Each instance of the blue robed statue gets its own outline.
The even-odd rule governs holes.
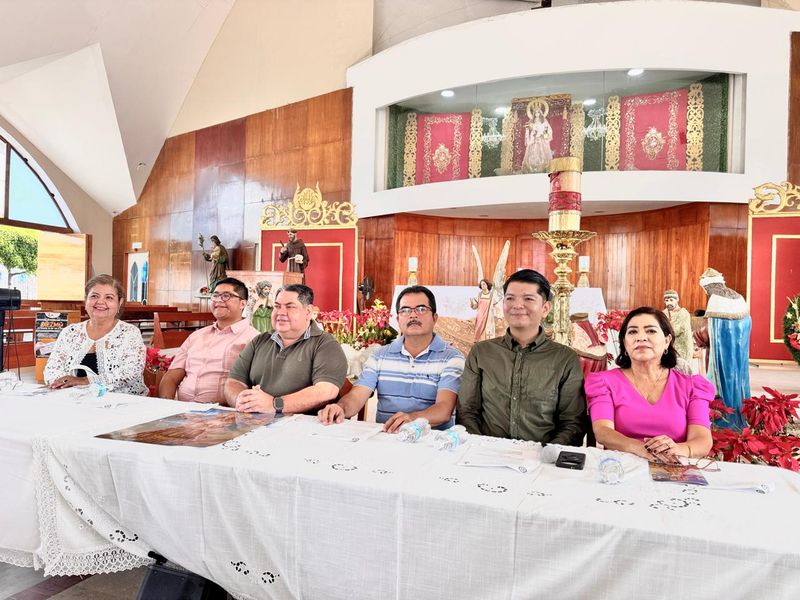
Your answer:
[[[705,314],[707,321],[709,351],[707,377],[716,387],[717,396],[721,397],[726,406],[735,410],[715,425],[740,430],[746,425],[741,412],[743,400],[750,398],[749,359],[749,346],[751,327],[750,311],[746,301],[739,293],[727,287],[721,273],[709,267],[701,276],[700,284],[709,296]]]

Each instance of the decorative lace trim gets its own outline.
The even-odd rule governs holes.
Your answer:
[[[138,535],[127,532],[117,524],[80,489],[70,477],[66,468],[55,460],[46,439],[38,439],[33,441],[34,459],[34,476],[40,529],[41,545],[35,558],[37,565],[44,566],[44,575],[84,575],[117,572],[151,564],[153,560],[146,556],[148,550],[139,540]],[[87,534],[93,530],[98,540],[97,548],[88,552],[66,552],[62,546],[58,533],[58,509],[59,495],[77,517],[91,527],[86,528]],[[126,544],[124,549],[113,543]],[[55,481],[60,482],[58,491]],[[107,543],[105,539],[110,539],[112,543]]]
[[[0,548],[0,562],[6,563],[20,567],[34,567],[34,556],[32,553],[14,550]]]

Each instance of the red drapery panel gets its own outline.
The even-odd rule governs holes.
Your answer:
[[[415,183],[419,184],[464,179],[468,178],[471,113],[446,113],[417,116],[416,174]]]
[[[751,359],[783,360],[792,361],[791,356],[783,341],[783,318],[790,299],[800,292],[800,217],[785,216],[752,217],[749,275],[749,301],[753,323],[751,335],[750,355]]]
[[[688,90],[684,88],[678,90],[633,96],[622,97],[620,111],[620,170],[685,170],[686,166],[687,116]]]

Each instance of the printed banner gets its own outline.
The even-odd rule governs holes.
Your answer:
[[[571,96],[567,94],[521,98],[513,98],[510,113],[511,124],[508,139],[504,143],[510,144],[511,152],[511,171],[515,173],[545,172],[551,159],[570,155],[570,118]]]
[[[68,324],[68,313],[64,312],[37,312],[35,317],[34,336],[34,348],[35,358],[41,358],[48,357],[51,353],[59,334]]]

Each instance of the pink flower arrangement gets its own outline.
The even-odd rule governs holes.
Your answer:
[[[626,310],[612,310],[606,313],[598,313],[598,319],[597,328],[599,336],[602,342],[607,342],[609,338],[609,331],[619,332],[625,318],[630,311]]]
[[[376,299],[371,307],[365,310],[360,314],[355,314],[350,310],[321,312],[318,319],[324,330],[332,334],[339,343],[352,345],[357,350],[373,344],[384,345],[392,341],[397,335],[396,331],[389,325],[390,311],[388,307],[380,301]]]
[[[155,372],[168,370],[172,362],[174,357],[168,357],[163,354],[161,354],[159,348],[152,348],[148,347],[146,350],[146,356],[145,367],[150,371]]]

